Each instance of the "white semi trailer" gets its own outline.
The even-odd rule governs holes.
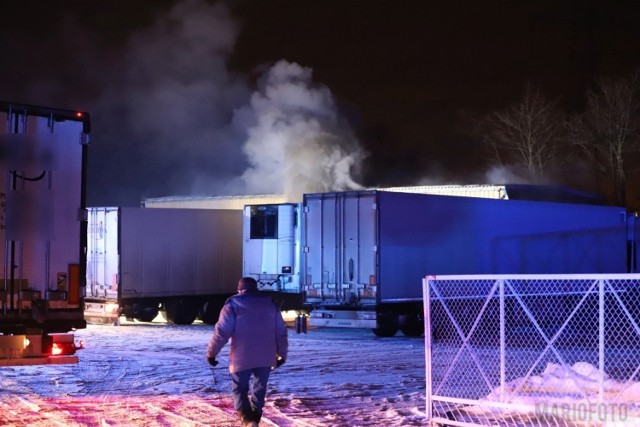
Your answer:
[[[91,323],[114,323],[120,315],[146,322],[152,321],[162,311],[169,322],[177,324],[191,324],[197,317],[209,324],[215,323],[224,301],[235,292],[242,273],[242,210],[188,209],[169,208],[161,209],[116,207],[91,207],[89,211],[86,316]]]

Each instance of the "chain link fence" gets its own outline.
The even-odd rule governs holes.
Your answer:
[[[640,426],[640,274],[612,275],[561,275],[431,276],[423,280],[426,358],[426,406],[431,425],[510,425],[596,426],[600,425]]]

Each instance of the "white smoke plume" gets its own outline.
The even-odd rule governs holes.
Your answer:
[[[312,69],[282,60],[271,67],[262,80],[257,92],[252,95],[249,109],[256,123],[248,130],[249,138],[244,145],[243,149],[248,158],[250,166],[241,177],[249,190],[258,193],[272,193],[287,194],[291,200],[300,200],[302,193],[346,190],[362,188],[352,176],[358,172],[360,163],[365,156],[348,125],[341,120],[332,95],[328,87],[312,82]]]
[[[110,135],[117,150],[109,160],[119,162],[121,188],[142,191],[142,197],[205,195],[286,193],[296,202],[304,192],[340,190],[360,187],[351,176],[357,174],[363,155],[350,128],[341,118],[329,88],[312,82],[312,70],[283,60],[266,69],[254,88],[247,76],[231,72],[228,65],[240,28],[223,3],[210,4],[202,0],[183,0],[157,19],[153,25],[138,32],[129,39],[119,74],[114,72],[101,102],[118,134]]]
[[[523,183],[524,180],[511,168],[502,166],[494,166],[489,168],[486,172],[485,178],[488,184],[492,184],[499,185],[509,183]]]

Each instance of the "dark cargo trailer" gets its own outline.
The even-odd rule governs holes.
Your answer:
[[[514,200],[502,200],[379,191],[356,191],[312,194],[305,194],[302,206],[301,286],[306,295],[305,301],[312,309],[310,323],[319,326],[370,327],[379,335],[393,335],[399,327],[407,335],[421,334],[422,296],[420,282],[425,275],[478,274],[624,273],[633,268],[629,248],[629,217],[624,208],[603,206]]]

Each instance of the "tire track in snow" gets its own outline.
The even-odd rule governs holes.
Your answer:
[[[137,427],[161,426],[166,427],[208,427],[214,425],[218,427],[238,426],[238,419],[233,410],[233,405],[230,399],[226,402],[218,399],[217,405],[192,395],[185,395],[177,397],[160,396],[121,398],[115,400],[92,397],[64,398],[41,398],[37,396],[15,397],[4,396],[0,401],[0,425],[7,427],[81,427],[92,426]]]
[[[66,427],[74,427],[79,425],[70,421],[64,413],[60,413],[58,407],[52,407],[40,397],[33,395],[28,396],[14,396],[13,398],[3,399],[2,406],[8,406],[7,411],[3,410],[0,416],[0,425],[7,427],[49,427],[53,426]]]
[[[77,375],[82,384],[82,388],[79,394],[92,395],[96,395],[100,394],[105,396],[117,392],[124,392],[124,394],[128,394],[134,386],[136,379],[140,376],[141,370],[140,365],[134,359],[112,358],[101,357],[92,359],[79,361],[76,369]]]

